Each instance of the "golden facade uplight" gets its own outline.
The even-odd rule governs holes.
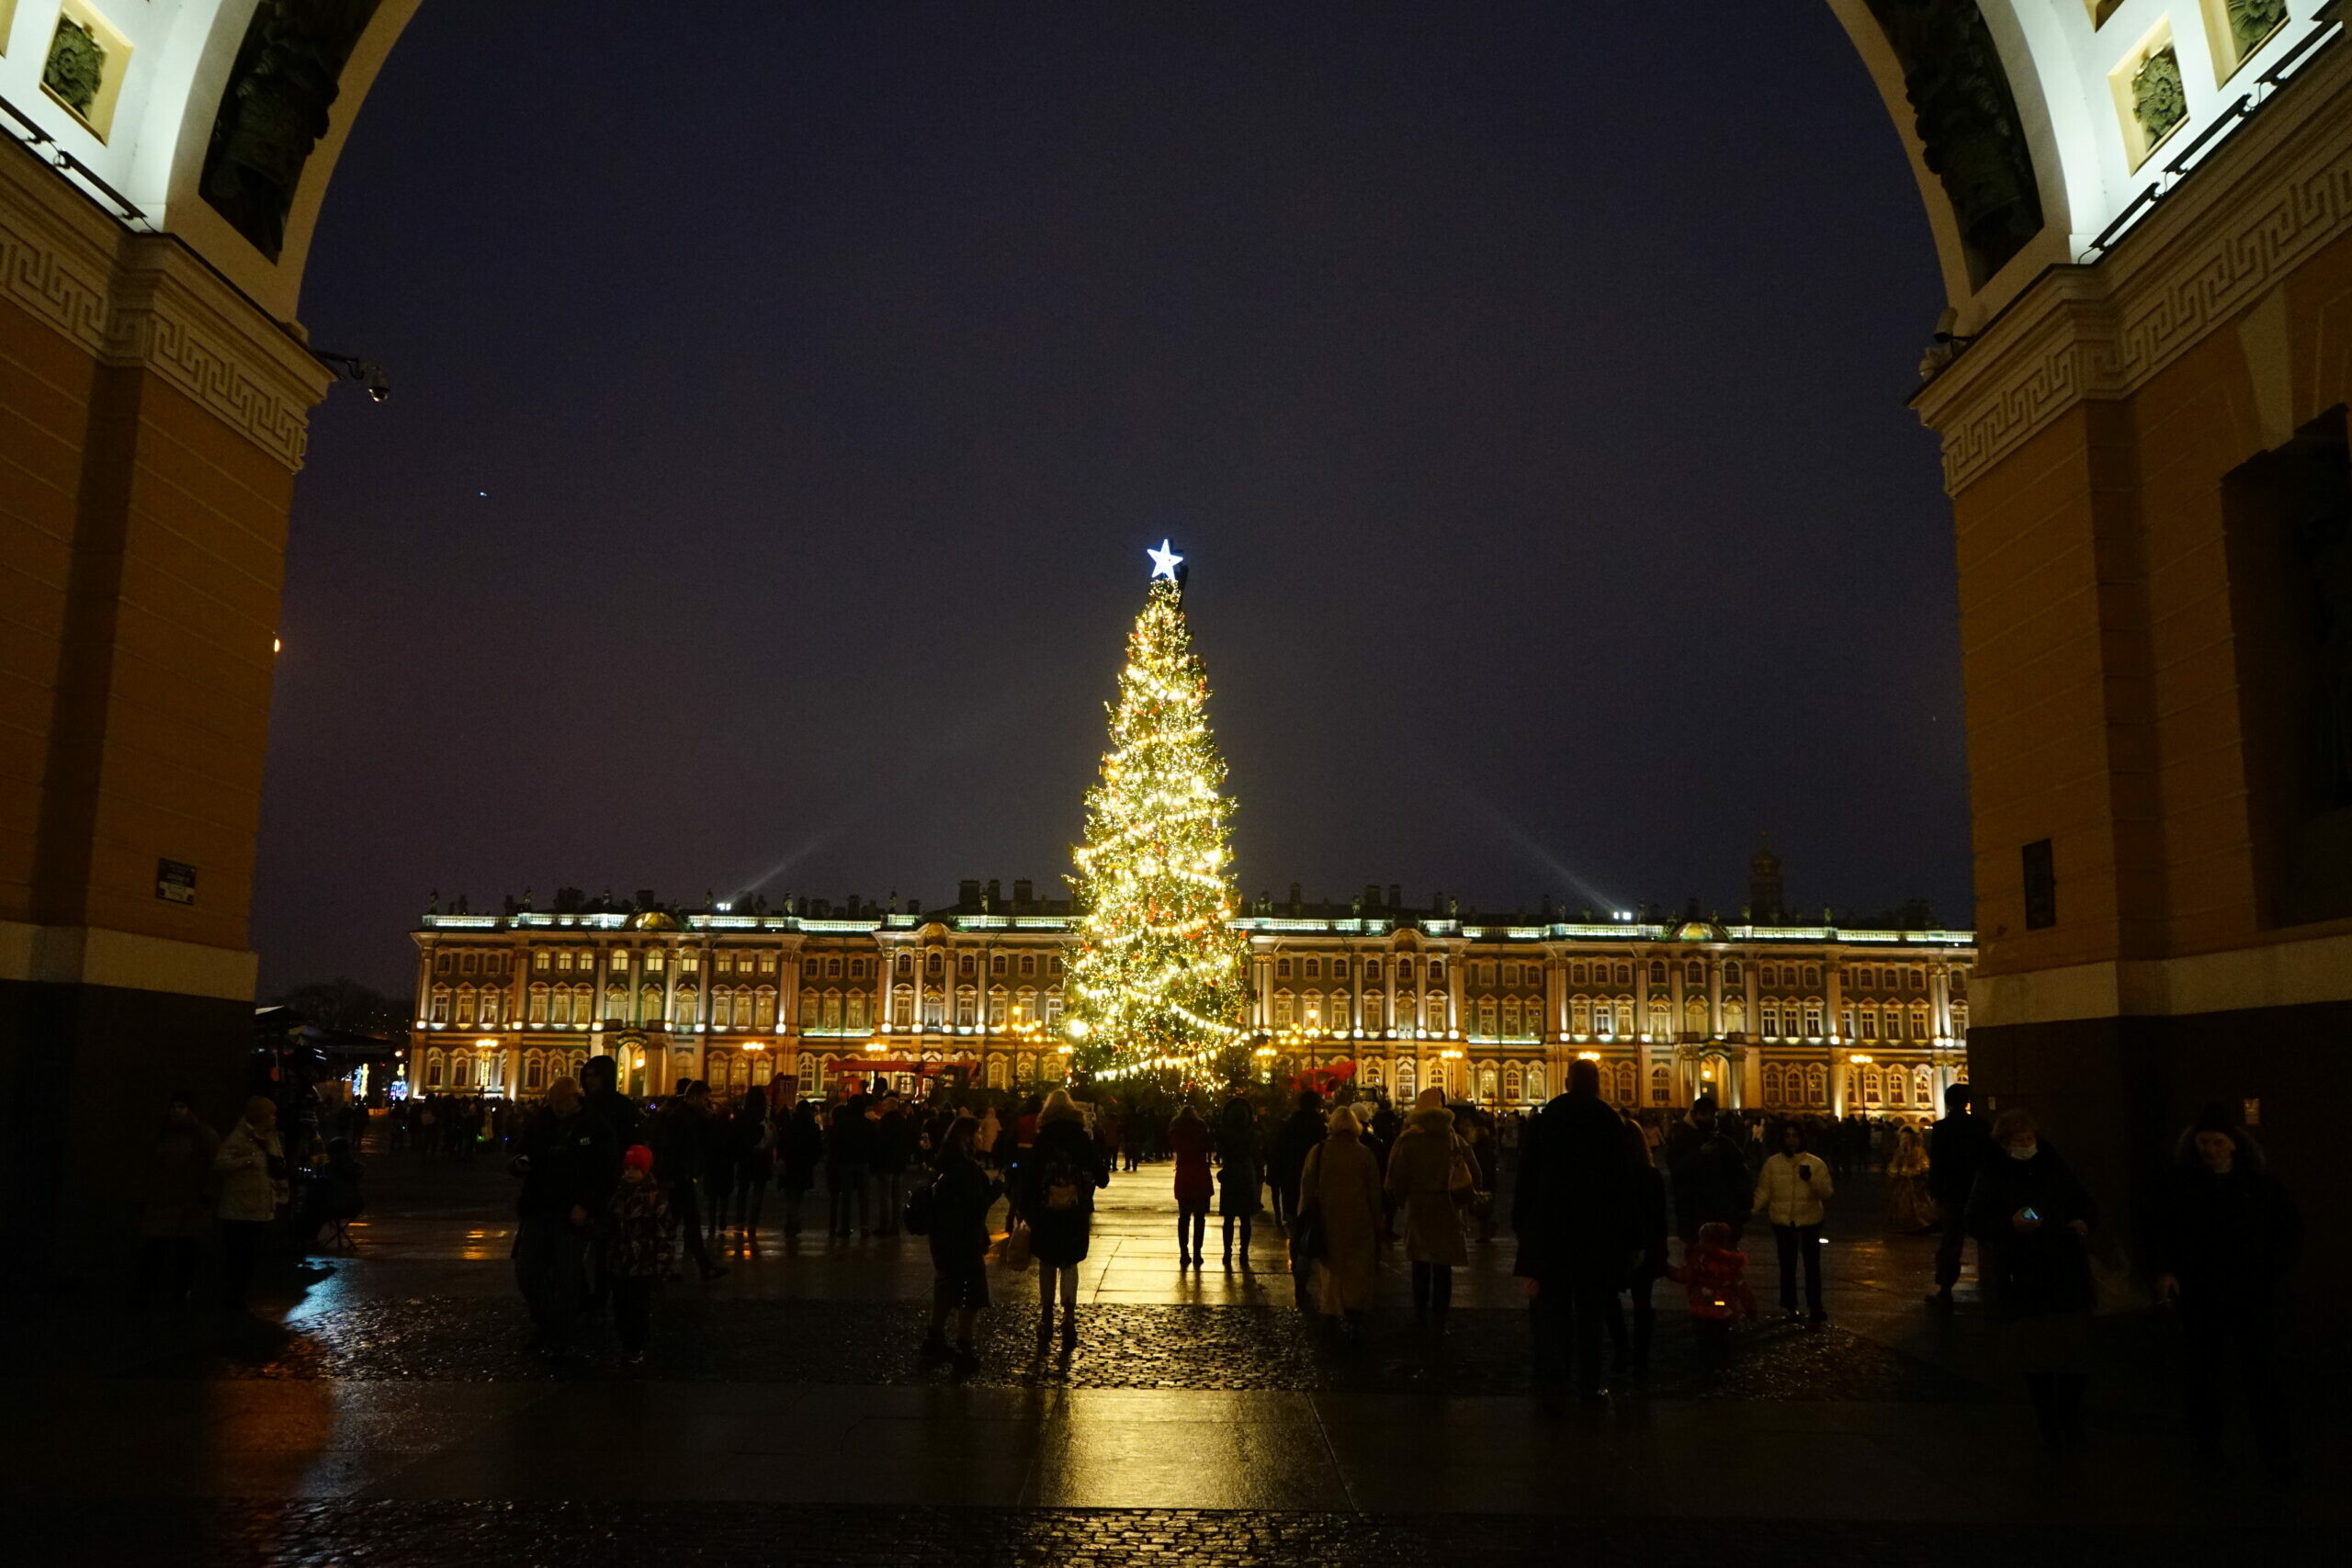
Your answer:
[[[1664,1110],[1705,1089],[1731,1109],[1828,1110],[1848,1058],[1838,1027],[1843,1009],[1876,1006],[1885,1039],[1871,1039],[1880,1111],[1924,1118],[1948,1084],[1965,1078],[1972,934],[1690,922],[1650,926],[1410,910],[1368,888],[1364,899],[1318,905],[1256,899],[1227,922],[1248,953],[1243,1017],[1229,1059],[1212,1067],[1191,1048],[1092,1070],[1096,1080],[1165,1074],[1278,1079],[1353,1054],[1361,1087],[1396,1092],[1442,1068],[1450,1090],[1502,1106],[1541,1105],[1570,1058],[1592,1062],[1609,1103]],[[639,1049],[666,1077],[705,1077],[724,1095],[790,1075],[813,1083],[844,1057],[910,1079],[954,1070],[977,1088],[1009,1089],[1060,1078],[1087,1063],[1097,1026],[1081,1035],[1064,1005],[1067,964],[1081,926],[1069,901],[975,882],[954,905],[902,913],[867,904],[672,911],[604,906],[495,915],[429,912],[416,931],[419,1043],[477,1037],[520,1051],[495,1077],[531,1093],[591,1043],[612,1039],[627,1061]],[[1470,1021],[1459,1030],[1419,1028],[1442,1004]],[[691,979],[675,945],[684,935],[702,954]],[[421,1089],[435,1081],[428,1059],[410,1074]],[[1346,1023],[1379,1022],[1351,1044]],[[444,1052],[441,1084],[452,1082],[454,1056]]]

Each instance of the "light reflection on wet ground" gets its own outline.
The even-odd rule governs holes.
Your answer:
[[[1030,1339],[1035,1277],[996,1274],[980,1373],[963,1379],[917,1367],[911,1353],[931,1275],[921,1241],[767,1237],[720,1281],[670,1288],[648,1371],[622,1377],[607,1353],[583,1371],[556,1375],[524,1354],[511,1270],[511,1188],[494,1162],[440,1165],[378,1156],[356,1248],[282,1305],[289,1339],[253,1344],[233,1362],[174,1362],[171,1376],[129,1376],[99,1360],[8,1384],[22,1416],[0,1433],[0,1498],[374,1498],[381,1508],[466,1498],[623,1510],[700,1500],[823,1510],[859,1506],[1230,1511],[1240,1535],[1199,1540],[1204,1557],[1264,1537],[1264,1518],[1359,1520],[1348,1540],[1377,1540],[1388,1515],[1455,1513],[1464,1521],[1708,1517],[1746,1520],[2193,1519],[2251,1506],[2249,1491],[2186,1484],[2161,1379],[2110,1390],[2092,1453],[2050,1462],[2029,1443],[1973,1307],[1950,1319],[1920,1309],[1933,1238],[1877,1235],[1867,1183],[1832,1229],[1830,1332],[1761,1325],[1723,1384],[1698,1385],[1667,1286],[1658,1369],[1601,1406],[1547,1417],[1526,1394],[1526,1322],[1506,1242],[1476,1246],[1458,1284],[1454,1332],[1442,1344],[1410,1337],[1400,1259],[1386,1261],[1385,1308],[1363,1350],[1338,1353],[1292,1310],[1279,1238],[1269,1223],[1228,1273],[1213,1221],[1209,1268],[1179,1272],[1166,1167],[1120,1178],[1106,1195],[1081,1280],[1081,1343],[1067,1359]],[[1086,1526],[1148,1557],[1197,1527],[1120,1513]],[[2327,1455],[2304,1505],[2341,1517],[2341,1455]],[[316,1543],[344,1539],[321,1516],[293,1513],[281,1527]],[[418,1541],[434,1537],[433,1514],[380,1515]],[[1774,1292],[1769,1237],[1750,1248],[1768,1310]],[[1496,1537],[1498,1553],[1538,1539]],[[1052,1513],[1078,1533],[1084,1513]]]

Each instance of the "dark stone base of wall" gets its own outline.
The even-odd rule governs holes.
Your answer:
[[[173,1089],[189,1089],[202,1119],[216,1131],[229,1125],[249,1089],[254,1033],[250,1002],[95,986],[0,981],[0,1173],[10,1199],[0,1206],[0,1256],[10,1259],[10,1272],[45,1291],[72,1286],[97,1288],[126,1280],[136,1260],[138,1202],[147,1148]]]
[[[2326,1211],[2344,1138],[2338,1072],[2352,1062],[2352,1001],[2170,1017],[2110,1018],[1973,1028],[1969,1039],[1970,1073],[1982,1106],[2027,1106],[2107,1207],[2109,1235],[2122,1240],[2135,1258],[2144,1256],[2149,1200],[2179,1136],[2208,1101],[2259,1113],[2253,1130],[2278,1174],[2311,1215]],[[2290,1288],[2303,1317],[2352,1284],[2352,1268],[2340,1248],[2312,1248]]]

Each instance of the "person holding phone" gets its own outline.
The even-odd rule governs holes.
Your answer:
[[[2007,1358],[2023,1375],[2043,1441],[2054,1452],[2075,1451],[2083,1446],[2089,1319],[2097,1298],[2086,1238],[2098,1217],[2096,1201],[2053,1147],[2041,1138],[2035,1118],[2021,1107],[2004,1111],[1992,1127],[1993,1151],[1980,1171],[1966,1210],[1967,1230],[1980,1240],[1980,1275],[2000,1327]]]
[[[1789,1320],[1799,1317],[1796,1279],[1802,1261],[1806,1308],[1812,1326],[1819,1327],[1827,1320],[1822,1296],[1820,1255],[1825,1203],[1834,1191],[1830,1168],[1807,1149],[1804,1132],[1800,1123],[1791,1120],[1781,1126],[1779,1150],[1763,1164],[1753,1195],[1753,1211],[1767,1216],[1774,1232],[1779,1267],[1781,1304]]]

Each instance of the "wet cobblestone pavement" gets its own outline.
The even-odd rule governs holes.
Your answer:
[[[1314,1318],[1285,1308],[1119,1304],[1083,1307],[1076,1352],[1035,1354],[1034,1298],[1019,1296],[983,1316],[978,1370],[967,1375],[919,1365],[916,1351],[926,1318],[915,1304],[721,1300],[679,1292],[684,1299],[663,1309],[650,1365],[624,1372],[601,1325],[582,1359],[555,1370],[527,1352],[528,1325],[519,1303],[503,1297],[441,1297],[359,1303],[311,1319],[278,1355],[229,1366],[237,1376],[493,1382],[636,1376],[684,1381],[903,1384],[962,1381],[985,1386],[1509,1394],[1532,1391],[1529,1326],[1522,1311],[1456,1311],[1442,1340],[1419,1340],[1395,1313],[1374,1321],[1360,1350],[1333,1346]],[[1651,1397],[1917,1402],[1988,1398],[1984,1387],[1833,1325],[1817,1331],[1770,1323],[1744,1331],[1728,1363],[1712,1377],[1697,1366],[1690,1337],[1671,1317],[1662,1326],[1646,1392]]]
[[[1079,1284],[1080,1340],[1069,1354],[1035,1346],[1037,1274],[995,1271],[971,1373],[919,1362],[931,1270],[920,1239],[805,1236],[726,1251],[727,1275],[663,1291],[649,1362],[625,1370],[604,1324],[558,1369],[533,1358],[510,1259],[512,1185],[495,1165],[379,1158],[356,1250],[272,1274],[257,1323],[130,1322],[97,1301],[18,1341],[43,1349],[0,1363],[0,1540],[30,1563],[234,1568],[254,1565],[922,1565],[1332,1564],[1334,1568],[1552,1563],[1979,1564],[1993,1558],[2143,1565],[2225,1553],[2286,1561],[2343,1555],[2266,1524],[2352,1517],[2352,1465],[2335,1441],[2293,1490],[2188,1464],[2159,1321],[2100,1324],[2089,1452],[2044,1456],[1969,1287],[1949,1315],[1920,1305],[1934,1238],[1884,1234],[1865,1182],[1834,1228],[1826,1330],[1766,1321],[1741,1328],[1726,1365],[1705,1374],[1673,1292],[1661,1286],[1653,1375],[1613,1378],[1606,1402],[1554,1409],[1532,1398],[1531,1328],[1505,1238],[1473,1243],[1443,1340],[1414,1334],[1398,1252],[1383,1256],[1379,1306],[1358,1346],[1340,1348],[1293,1306],[1278,1232],[1181,1269],[1165,1170],[1122,1177],[1104,1195]]]
[[[137,1508],[95,1522],[56,1510],[6,1514],[17,1540],[55,1565],[171,1563],[175,1568],[400,1568],[459,1563],[469,1568],[610,1568],[650,1563],[692,1563],[700,1568],[899,1568],[942,1562],[1000,1568],[1123,1568],[1144,1564],[1216,1568],[1535,1568],[1535,1564],[1645,1565],[1734,1560],[1745,1568],[1970,1568],[2021,1554],[2015,1530],[1974,1523],[1921,1529],[1830,1522],[1613,1521],[1210,1509],[826,1508],[735,1504],[700,1510],[664,1506],[339,1503],[329,1505],[253,1504]],[[2277,1561],[2326,1548],[2314,1531],[2255,1525],[2164,1532],[2145,1529],[2052,1529],[2037,1532],[2021,1560],[2137,1568],[2223,1552],[2233,1561]]]

